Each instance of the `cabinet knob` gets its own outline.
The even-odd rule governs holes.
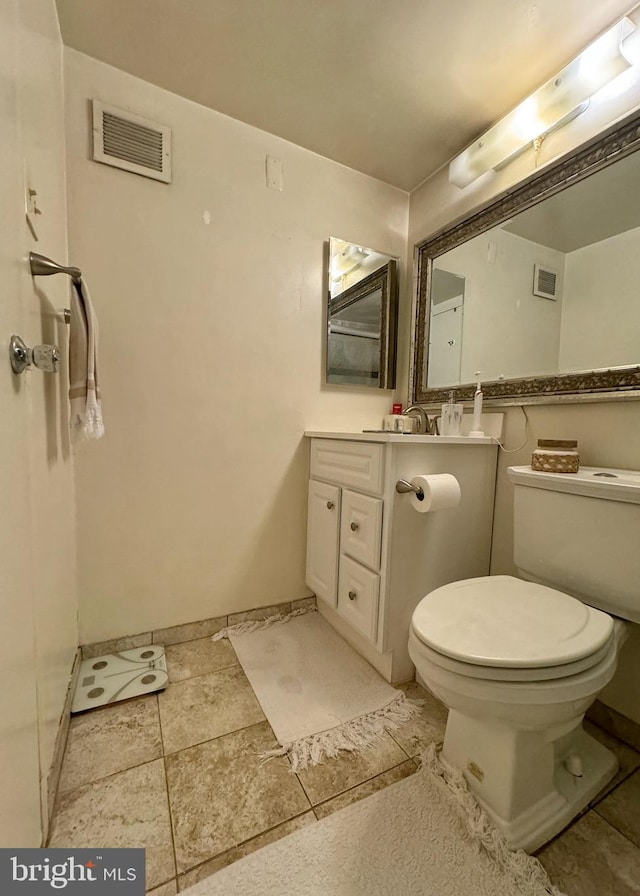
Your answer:
[[[358,594],[354,591],[349,591],[348,594],[349,600],[353,601],[354,600],[356,599],[357,595]]]
[[[356,532],[359,528],[359,524],[355,522],[351,522],[350,527],[353,532]]]
[[[332,510],[334,507],[334,502],[332,501],[327,501],[327,509]]]

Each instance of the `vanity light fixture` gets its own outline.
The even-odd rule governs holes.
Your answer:
[[[343,250],[332,257],[331,262],[331,275],[334,282],[339,280],[355,269],[360,267],[370,254],[370,252],[362,247],[351,244],[348,244]]]
[[[590,99],[605,87],[630,71],[640,59],[640,31],[629,18],[625,17],[591,44],[578,56],[513,110],[501,119],[451,162],[449,168],[449,182],[462,189],[492,169],[499,169],[532,145],[534,141],[569,122],[588,107]]]

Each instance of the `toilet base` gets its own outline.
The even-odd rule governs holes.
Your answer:
[[[580,723],[571,730],[550,741],[544,737],[545,732],[518,732],[492,724],[490,737],[491,751],[483,751],[483,723],[451,711],[442,755],[447,762],[461,769],[474,796],[512,848],[520,848],[531,854],[566,827],[589,803],[615,774],[619,763],[613,754],[585,732]],[[580,768],[574,767],[568,757],[579,757]],[[517,755],[519,761],[515,765],[510,761]],[[475,744],[470,751],[466,744]]]

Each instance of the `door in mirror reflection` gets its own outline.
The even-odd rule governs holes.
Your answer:
[[[457,274],[434,267],[432,278],[432,292],[429,335],[429,384],[435,387],[459,385],[461,381],[461,354],[463,331],[464,299],[465,278]]]
[[[395,363],[397,296],[397,260],[377,251],[332,237],[329,242],[329,277],[327,327],[326,382],[333,385],[344,385],[391,389],[395,384]]]

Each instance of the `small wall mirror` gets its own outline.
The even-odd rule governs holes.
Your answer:
[[[331,237],[329,243],[326,379],[327,384],[393,389],[395,385],[396,327],[398,293],[397,278],[397,259],[369,248]]]

